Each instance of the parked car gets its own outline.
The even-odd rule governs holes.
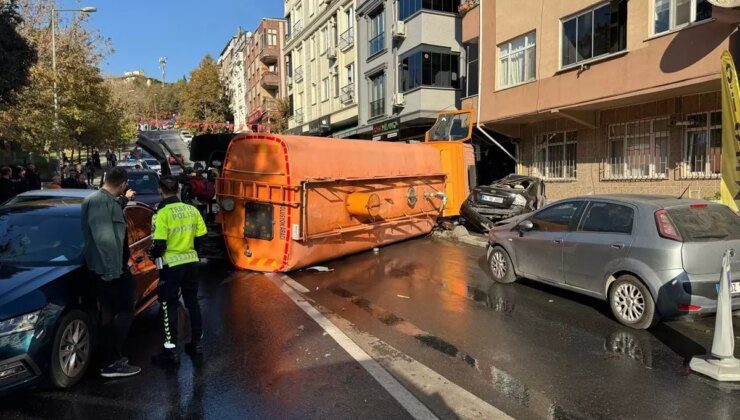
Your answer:
[[[717,294],[715,287],[719,279],[723,254],[727,248],[740,249],[740,218],[726,206],[701,200],[679,199],[667,196],[641,195],[605,195],[574,198],[556,202],[537,211],[501,222],[491,229],[488,236],[488,260],[493,280],[503,283],[510,283],[524,277],[608,301],[615,318],[623,324],[638,329],[647,328],[657,323],[661,317],[715,313]],[[732,309],[740,309],[740,280],[732,283]],[[732,266],[733,278],[740,279],[740,262],[735,261]]]
[[[161,175],[161,165],[158,160],[152,157],[148,157],[150,158],[146,158],[142,159],[149,169],[154,170],[159,175]]]
[[[92,190],[82,189],[49,189],[45,190],[34,190],[25,192],[17,195],[6,202],[4,206],[37,201],[45,201],[49,202],[54,201],[60,204],[73,203],[77,203],[92,193]]]
[[[128,187],[136,192],[135,200],[138,202],[144,203],[154,208],[161,200],[161,197],[158,191],[159,181],[159,177],[155,170],[149,169],[127,169],[128,183]]]
[[[498,221],[535,210],[543,206],[545,202],[545,184],[540,178],[511,174],[489,185],[475,187],[460,209],[461,216],[474,228],[479,231],[486,232]]]
[[[138,159],[129,159],[127,160],[122,160],[118,162],[116,166],[125,168],[126,169],[147,169],[149,168],[147,164],[144,160]]]
[[[181,137],[184,142],[189,143],[193,138],[193,134],[188,131],[181,131],[180,134]]]
[[[80,225],[82,197],[73,198],[26,201],[0,207],[0,322],[0,393],[5,393],[13,389],[29,387],[46,379],[54,387],[67,388],[78,382],[88,369],[95,352],[95,332],[100,316],[83,258],[84,242]],[[158,277],[156,267],[146,254],[151,242],[151,219],[153,210],[140,204],[131,204],[124,210],[131,260],[131,272],[135,280],[135,308],[137,315],[155,302]]]

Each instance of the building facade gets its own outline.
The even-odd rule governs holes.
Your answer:
[[[220,55],[217,62],[220,72],[220,78],[226,92],[234,119],[234,131],[241,132],[247,130],[247,118],[249,114],[249,105],[247,102],[247,84],[245,69],[245,50],[251,38],[251,33],[243,31],[242,28],[238,28],[236,35],[231,38]]]
[[[286,60],[289,71],[289,98],[291,105],[291,116],[289,120],[289,132],[297,134],[305,134],[319,136],[338,136],[357,125],[357,52],[355,43],[357,36],[354,0],[288,0],[285,4],[285,15],[289,25],[289,38],[286,45]]]
[[[515,139],[518,143],[519,173],[544,177],[548,182],[548,200],[577,195],[608,193],[654,193],[701,198],[714,197],[719,191],[721,140],[720,56],[730,46],[730,37],[737,25],[722,16],[733,11],[712,6],[707,0],[527,0],[496,0],[473,4],[463,19],[463,40],[479,52],[474,64],[482,69],[480,91],[463,101],[463,106],[480,106],[479,120],[487,128]]]
[[[359,137],[385,140],[418,138],[432,125],[439,111],[459,108],[465,75],[464,70],[465,55],[461,43],[462,32],[460,15],[458,11],[460,0],[357,0],[359,120],[358,129],[355,135]]]
[[[249,113],[247,117],[247,126],[252,131],[269,131],[272,125],[284,117],[281,102],[286,96],[287,90],[287,74],[284,58],[284,50],[287,27],[285,19],[266,18],[262,21],[246,44],[245,73],[247,90],[246,94]]]

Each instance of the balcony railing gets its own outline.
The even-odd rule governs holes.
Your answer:
[[[602,161],[601,175],[603,180],[659,180],[668,178],[668,158],[664,156],[636,155],[634,156],[612,157]]]
[[[296,124],[302,124],[304,120],[303,112],[302,108],[300,108],[295,110],[293,115],[293,119]]]
[[[385,98],[381,98],[370,102],[370,118],[373,118],[385,115]]]
[[[303,69],[302,65],[295,68],[293,74],[293,78],[294,82],[298,83],[302,81],[303,79]]]
[[[385,48],[385,34],[382,32],[376,36],[368,41],[369,43],[369,55],[371,56],[377,54]]]
[[[343,52],[350,48],[354,45],[354,29],[355,28],[351,27],[340,35],[339,45],[339,49]]]
[[[560,161],[538,162],[533,162],[529,169],[530,176],[536,176],[551,181],[571,181],[576,179],[577,172],[576,170],[577,166],[575,161],[559,160]]]
[[[710,155],[698,155],[685,160],[679,164],[680,178],[683,179],[717,179],[721,178],[721,155],[717,154]]]
[[[341,88],[340,97],[340,101],[344,104],[349,104],[355,102],[355,86],[351,83]]]
[[[300,19],[296,21],[295,20],[290,36],[292,38],[298,36],[303,29],[303,25],[301,20]]]

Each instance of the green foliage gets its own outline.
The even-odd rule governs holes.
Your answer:
[[[185,121],[216,123],[223,123],[227,121],[229,116],[229,107],[228,100],[223,93],[224,89],[219,78],[219,71],[217,63],[207,54],[197,68],[190,73],[190,80],[183,88],[180,95],[181,119]],[[198,134],[211,130],[194,130]]]
[[[29,83],[30,68],[36,60],[36,51],[29,42],[18,31],[18,27],[24,22],[18,11],[17,1],[13,0],[0,1],[0,109],[7,105],[12,104],[18,91]]]

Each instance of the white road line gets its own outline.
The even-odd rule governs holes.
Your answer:
[[[292,279],[286,275],[280,275],[281,279],[287,283],[294,289],[300,293],[306,294],[305,293],[310,293],[309,289],[308,289],[299,283]]]
[[[315,308],[297,293],[284,279],[285,275],[267,274],[268,278],[278,287],[299,307],[318,324],[352,357],[400,404],[416,419],[426,419],[433,420],[438,419],[429,409],[401,384],[376,361],[372,358],[345,334]]]

